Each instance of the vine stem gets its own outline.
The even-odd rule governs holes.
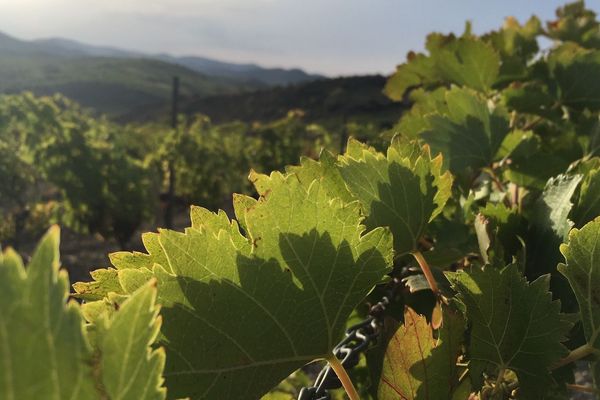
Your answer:
[[[598,393],[598,390],[595,389],[591,387],[581,386],[583,385],[570,384],[566,384],[566,387],[571,390],[587,393]]]
[[[420,251],[416,250],[412,254],[418,263],[425,276],[427,281],[429,284],[431,289],[436,296],[439,294],[439,290],[437,284],[429,266],[427,262]]]
[[[503,367],[499,372],[497,378],[493,391],[494,394],[498,394],[501,393],[501,385],[503,381],[505,372],[506,371]]]
[[[360,400],[358,393],[352,382],[345,369],[338,358],[332,353],[327,360],[331,367],[334,371],[341,382],[344,389],[348,395],[351,400]]]
[[[557,369],[572,362],[576,361],[585,357],[593,353],[594,353],[595,349],[591,345],[587,343],[573,350],[564,358],[560,360],[550,368],[553,369]]]

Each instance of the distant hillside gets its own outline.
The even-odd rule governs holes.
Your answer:
[[[159,58],[165,61],[184,66],[191,69],[208,75],[217,76],[248,83],[262,84],[264,86],[282,86],[293,84],[302,83],[324,78],[323,75],[309,74],[300,69],[267,68],[259,66],[255,64],[239,64],[222,62],[202,57],[175,57],[167,55],[160,55]]]
[[[179,76],[181,80],[181,96],[205,96],[228,93],[254,88],[252,85],[245,85],[222,78],[203,75],[184,67],[152,59],[136,58],[125,58],[83,55],[75,48],[57,47],[49,44],[53,42],[31,42],[23,41],[4,35],[0,35],[0,92],[11,93],[28,90],[41,95],[51,94],[59,92],[96,111],[114,116],[125,114],[144,106],[159,106],[166,103],[170,98],[172,77]]]
[[[67,55],[78,55],[76,56],[86,55],[99,57],[128,58],[143,58],[145,57],[143,53],[119,49],[114,47],[89,45],[72,40],[60,38],[36,39],[32,42],[47,49],[52,49],[52,52],[56,54],[61,53]]]
[[[391,127],[405,107],[403,104],[391,101],[381,93],[386,81],[385,77],[376,75],[328,79],[324,79],[307,83],[261,90],[254,92],[193,98],[181,102],[180,111],[189,115],[199,113],[209,116],[216,123],[227,122],[236,120],[249,122],[258,121],[262,122],[275,120],[284,117],[290,110],[299,109],[304,112],[306,120],[319,123],[329,127],[335,127],[344,122],[373,122],[380,128]],[[130,121],[143,120],[159,116],[166,120],[168,113],[168,108],[141,110],[124,118]]]
[[[194,71],[207,75],[225,78],[236,81],[257,86],[274,86],[301,83],[323,78],[323,75],[310,74],[300,69],[267,68],[254,64],[244,64],[224,62],[204,57],[194,56],[174,56],[167,54],[150,54],[119,49],[112,47],[90,45],[71,40],[59,38],[35,40],[36,44],[52,48],[54,52],[60,52],[64,54],[125,58],[151,58],[186,67]]]
[[[28,90],[40,95],[45,95],[59,92],[89,108],[112,117],[130,115],[133,110],[163,107],[170,100],[172,76],[180,76],[181,86],[180,93],[183,99],[240,93],[276,85],[284,85],[312,80],[319,77],[296,69],[290,70],[264,68],[251,64],[231,64],[199,57],[174,57],[167,55],[151,55],[109,47],[93,46],[70,40],[58,38],[25,41],[0,33],[0,93],[13,93]]]

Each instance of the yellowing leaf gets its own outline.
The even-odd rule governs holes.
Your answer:
[[[437,400],[450,399],[454,390],[458,385],[458,380],[456,364],[460,349],[465,326],[464,318],[455,312],[446,310],[444,317],[444,322],[436,338],[429,323],[421,316],[411,309],[407,308],[404,315],[404,324],[399,327],[387,344],[382,373],[378,391],[378,399],[383,400],[401,399],[406,400]]]

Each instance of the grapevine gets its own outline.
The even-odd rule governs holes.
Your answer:
[[[26,191],[29,180],[54,182],[79,221],[93,231],[133,233],[144,213],[130,205],[141,203],[146,193],[123,188],[131,175],[145,190],[162,184],[165,160],[176,166],[181,197],[194,202],[207,196],[202,190],[220,192],[222,180],[239,189],[227,211],[211,212],[221,202],[213,198],[209,208],[191,206],[189,226],[182,231],[163,229],[143,234],[141,251],[111,253],[109,267],[94,270],[91,282],[77,282],[69,292],[66,274],[59,270],[59,229],[53,226],[42,240],[28,265],[9,247],[0,258],[0,398],[27,399],[44,395],[56,398],[125,399],[318,399],[343,397],[340,385],[350,399],[568,399],[574,390],[598,394],[597,370],[600,359],[600,81],[600,23],[582,1],[559,8],[556,20],[543,25],[536,16],[523,23],[509,17],[500,29],[476,36],[468,23],[463,34],[429,34],[425,53],[411,53],[386,83],[385,94],[397,101],[410,101],[411,107],[394,126],[370,144],[350,137],[341,155],[324,148],[317,156],[306,133],[294,115],[262,130],[250,139],[236,131],[222,142],[247,145],[274,172],[264,173],[245,152],[237,167],[251,170],[247,184],[226,168],[231,152],[217,159],[221,129],[200,118],[169,134],[156,153],[135,158],[146,151],[139,144],[118,148],[116,138],[66,104],[62,113],[52,113],[57,127],[70,120],[77,128],[59,130],[36,145],[29,119],[11,121],[10,127],[21,127],[26,151],[13,142],[0,146],[1,153],[11,144],[14,162],[32,166],[31,159],[44,159],[31,176],[14,175],[0,160],[0,172],[17,182],[15,189]],[[99,210],[77,182],[82,176],[58,173],[80,156],[94,161],[88,166],[100,191],[115,207]],[[593,372],[595,379],[583,386],[575,382],[576,362]],[[53,107],[52,102],[25,97],[29,107]],[[109,159],[116,169],[93,169],[102,157]],[[539,49],[541,36],[553,41],[549,50]],[[298,165],[282,166],[304,150]],[[320,373],[306,366],[316,361],[325,366]],[[112,225],[103,225],[99,212],[111,216]],[[103,149],[102,136],[116,147]],[[126,174],[111,182],[104,175]],[[196,154],[212,161],[197,163]]]

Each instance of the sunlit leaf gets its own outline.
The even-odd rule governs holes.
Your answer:
[[[416,250],[418,241],[424,233],[428,223],[440,213],[451,193],[452,178],[448,172],[442,173],[442,160],[441,155],[432,159],[428,147],[421,148],[416,142],[409,142],[396,136],[385,155],[356,141],[349,141],[348,152],[339,158],[341,173],[350,192],[361,204],[367,217],[365,222],[368,227],[389,226],[394,236],[394,248],[398,256]]]
[[[229,221],[224,213],[215,214],[200,208],[192,208],[192,226],[183,233],[163,230],[149,242],[155,263],[151,266],[141,257],[113,257],[122,287],[129,293],[149,279],[154,278],[158,281],[158,299],[162,306],[163,326],[160,339],[168,352],[165,376],[171,397],[189,396],[194,399],[259,398],[292,372],[310,361],[328,357],[344,331],[346,320],[354,308],[390,268],[392,253],[392,238],[388,230],[380,228],[365,233],[358,203],[348,204],[329,196],[325,181],[300,182],[299,175],[274,173],[269,176],[254,174],[252,178],[261,197],[253,201],[235,198],[243,204],[235,207],[246,231],[246,236],[241,235],[236,221]],[[161,247],[152,249],[155,239]],[[133,262],[134,258],[140,259],[138,267]],[[122,266],[120,260],[128,260]]]
[[[454,87],[445,93],[448,110],[447,114],[434,113],[427,116],[429,128],[420,135],[431,147],[433,154],[440,153],[444,155],[444,165],[456,174],[472,174],[480,168],[491,164],[494,159],[509,129],[508,118],[505,111],[500,108],[490,109],[486,100],[471,90]]]
[[[561,245],[560,249],[566,260],[566,264],[560,264],[558,268],[561,273],[567,277],[578,301],[585,334],[589,344],[600,350],[600,229],[600,216],[580,229],[573,229],[569,234],[567,243]]]
[[[85,326],[77,302],[66,303],[68,292],[68,278],[65,271],[59,271],[59,229],[54,227],[42,240],[26,270],[19,256],[11,249],[0,255],[0,374],[0,398],[5,399],[132,399],[164,399],[167,393],[161,386],[165,356],[163,349],[153,350],[149,347],[154,341],[161,323],[157,317],[158,309],[155,305],[156,289],[152,283],[143,286],[116,310],[100,314],[94,324]]]

